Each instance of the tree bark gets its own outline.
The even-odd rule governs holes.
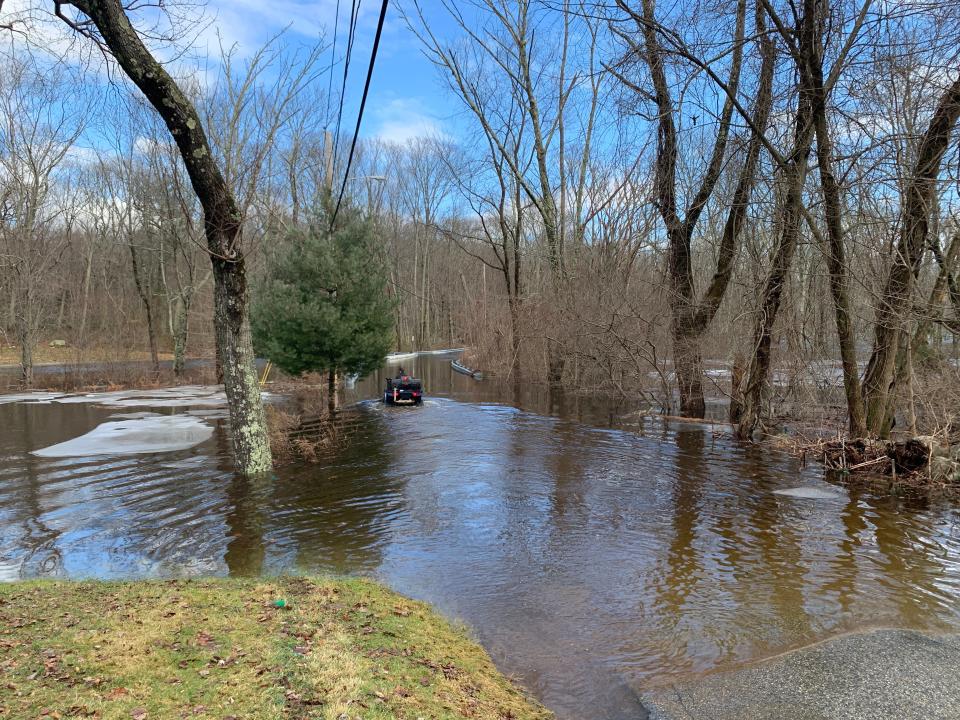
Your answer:
[[[960,113],[960,77],[944,93],[922,139],[911,177],[905,190],[900,235],[890,271],[877,310],[873,350],[864,379],[867,430],[876,436],[888,438],[892,425],[898,355],[906,329],[906,315],[913,290],[915,277],[927,245],[930,217],[941,163]]]
[[[102,39],[121,67],[161,116],[176,143],[204,213],[204,229],[214,275],[215,333],[230,415],[232,437],[237,469],[247,475],[271,470],[272,462],[250,334],[248,312],[248,293],[244,257],[240,246],[242,218],[233,194],[213,157],[199,117],[193,105],[162,66],[147,49],[131,24],[119,0],[73,0],[71,4],[91,19]],[[83,25],[79,25],[80,32],[87,32]]]

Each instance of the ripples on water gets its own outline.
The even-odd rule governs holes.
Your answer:
[[[255,575],[288,571],[371,574],[471,625],[502,669],[515,674],[563,718],[628,718],[642,715],[634,693],[644,686],[751,660],[863,625],[957,629],[960,544],[956,512],[950,505],[876,497],[826,485],[817,471],[765,449],[743,448],[699,425],[651,423],[632,429],[617,424],[622,408],[571,401],[536,414],[498,403],[498,389],[451,373],[439,359],[418,368],[435,396],[422,409],[388,408],[364,401],[343,415],[347,444],[328,453],[318,465],[288,467],[270,479],[246,480],[231,473],[227,435],[220,425],[211,440],[191,451],[127,458],[41,459],[27,452],[75,437],[104,421],[113,411],[83,404],[0,404],[0,578],[58,576],[107,578],[210,574]],[[773,494],[800,485],[832,490],[837,498],[811,500]],[[372,396],[380,385],[377,377],[359,391]],[[524,395],[516,404],[540,408],[540,401]]]

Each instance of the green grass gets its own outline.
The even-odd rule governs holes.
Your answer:
[[[472,718],[498,720],[536,720],[552,717],[496,670],[486,653],[461,630],[451,626],[425,604],[406,599],[370,581],[280,578],[268,580],[191,580],[114,583],[34,582],[0,585],[0,718],[17,720],[81,718],[156,720],[190,718],[253,720],[320,718],[339,720],[394,718]]]

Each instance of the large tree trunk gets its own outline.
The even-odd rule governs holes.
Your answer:
[[[213,257],[214,281],[214,321],[217,345],[229,407],[234,451],[238,469],[248,474],[267,471],[273,466],[254,354],[247,310],[248,300],[244,262],[242,258],[229,262]]]
[[[213,267],[215,311],[214,319],[218,358],[221,363],[230,416],[232,437],[237,470],[249,474],[270,471],[272,462],[249,328],[247,288],[243,253],[240,246],[242,217],[233,195],[213,157],[199,117],[194,107],[160,63],[152,56],[129,21],[119,0],[73,0],[72,4],[92,20],[102,39],[126,74],[137,86],[163,119],[177,145],[204,213],[204,229]]]
[[[931,211],[942,159],[949,143],[952,131],[960,115],[960,79],[957,79],[944,93],[922,139],[913,172],[905,191],[900,235],[890,271],[877,310],[874,345],[864,380],[867,430],[878,437],[887,437],[891,430],[896,383],[896,373],[902,342],[907,331],[906,316],[914,286],[914,280],[926,247]]]

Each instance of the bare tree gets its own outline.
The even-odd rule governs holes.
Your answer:
[[[873,350],[864,379],[864,391],[866,398],[866,423],[869,431],[882,437],[887,436],[892,428],[893,406],[898,355],[906,345],[906,315],[923,256],[929,245],[928,237],[932,211],[936,204],[935,195],[941,163],[960,115],[960,77],[945,90],[922,138],[914,165],[904,193],[901,228],[895,254],[877,310]]]
[[[62,64],[45,66],[31,56],[15,55],[7,60],[0,82],[0,259],[0,276],[10,290],[12,321],[20,348],[22,381],[28,386],[33,384],[33,352],[50,311],[51,275],[70,243],[76,209],[65,203],[54,204],[52,200],[57,194],[70,197],[70,179],[62,172],[66,155],[74,148],[86,122],[85,107],[81,97],[71,89],[71,80]]]
[[[536,228],[543,236],[550,281],[547,291],[556,305],[569,279],[565,264],[568,222],[565,213],[581,210],[588,178],[585,170],[566,176],[569,155],[580,156],[574,167],[583,169],[594,151],[594,124],[600,88],[595,76],[584,69],[592,66],[597,40],[589,13],[578,13],[566,2],[554,18],[532,1],[479,0],[472,5],[482,19],[479,26],[452,2],[442,0],[442,5],[468,42],[459,47],[440,39],[432,30],[416,1],[407,23],[420,38],[429,57],[444,73],[450,88],[461,99],[479,128],[484,146],[498,156],[523,193],[525,205],[536,215]],[[549,332],[544,334],[547,346],[547,380],[553,387],[561,384],[565,363],[562,336]],[[582,23],[590,40],[581,57],[574,54],[572,23]],[[588,89],[585,114],[575,112],[575,90]],[[581,217],[573,225],[582,237],[584,223]],[[555,19],[553,32],[547,31],[547,18]]]
[[[703,212],[714,194],[725,164],[730,161],[728,147],[743,62],[747,3],[741,0],[736,5],[733,35],[729,44],[730,64],[724,87],[726,96],[717,117],[712,150],[708,153],[699,184],[691,193],[687,209],[680,214],[678,193],[678,163],[681,151],[678,123],[690,113],[674,100],[668,77],[667,52],[660,40],[660,33],[669,34],[671,43],[677,43],[676,33],[666,29],[656,21],[654,0],[643,0],[639,11],[623,0],[616,4],[636,26],[637,38],[611,21],[612,29],[628,47],[628,58],[644,58],[654,91],[649,93],[615,66],[612,70],[620,80],[641,97],[650,97],[656,106],[657,146],[655,169],[655,204],[666,227],[668,246],[668,273],[670,278],[674,367],[679,389],[681,414],[692,417],[703,417],[705,411],[701,338],[716,314],[732,276],[741,230],[755,180],[763,133],[771,110],[775,47],[766,30],[765,13],[760,2],[756,6],[756,31],[762,58],[752,123],[753,130],[730,206],[718,253],[716,270],[702,297],[697,295],[691,245]]]

